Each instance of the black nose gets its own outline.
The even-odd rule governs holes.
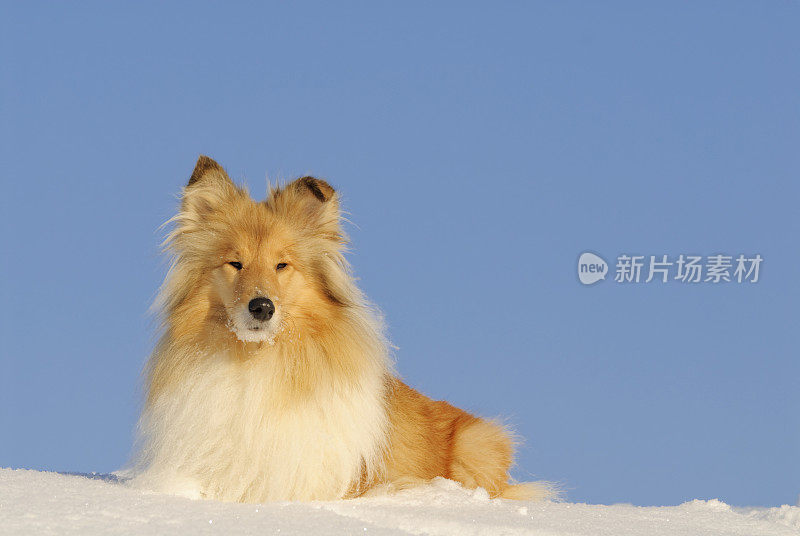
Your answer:
[[[260,321],[269,320],[273,315],[275,311],[275,307],[273,303],[270,299],[263,297],[259,297],[251,300],[248,305],[248,309],[254,318]]]

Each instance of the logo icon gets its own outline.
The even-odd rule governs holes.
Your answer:
[[[578,277],[581,283],[585,285],[590,285],[605,278],[608,273],[608,266],[605,260],[597,255],[589,252],[583,252],[578,259]]]

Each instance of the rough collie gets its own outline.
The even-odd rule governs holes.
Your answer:
[[[324,180],[306,176],[271,191],[265,201],[255,202],[213,159],[201,156],[183,192],[181,206],[164,244],[174,259],[157,301],[162,314],[163,333],[146,367],[146,398],[139,424],[139,448],[135,461],[136,483],[150,488],[190,496],[230,501],[317,500],[355,497],[371,490],[402,488],[440,476],[458,481],[467,488],[484,487],[493,497],[545,498],[550,490],[544,483],[513,484],[508,481],[514,446],[511,434],[498,423],[479,418],[442,401],[433,401],[404,384],[393,372],[379,318],[355,284],[343,252],[346,244],[337,192]]]

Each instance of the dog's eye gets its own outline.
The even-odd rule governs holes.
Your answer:
[[[276,264],[276,271],[278,271],[284,269],[287,265],[287,263],[283,262]]]
[[[237,270],[241,270],[243,266],[242,265],[240,262],[236,261],[233,261],[228,263],[229,264],[235,268]]]

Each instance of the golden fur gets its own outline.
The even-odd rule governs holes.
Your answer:
[[[165,243],[174,260],[158,300],[164,331],[146,367],[146,401],[140,421],[135,483],[188,496],[243,501],[335,499],[360,495],[370,490],[402,488],[440,476],[456,480],[468,488],[483,487],[494,497],[543,498],[551,493],[544,483],[510,484],[508,472],[513,460],[513,440],[501,425],[474,416],[443,401],[434,401],[405,385],[392,371],[379,318],[356,286],[343,254],[347,239],[341,227],[338,194],[325,181],[307,176],[270,192],[265,202],[255,202],[210,158],[201,156],[183,193],[181,208]],[[253,297],[268,297],[276,304],[273,318],[253,326],[246,306]]]

